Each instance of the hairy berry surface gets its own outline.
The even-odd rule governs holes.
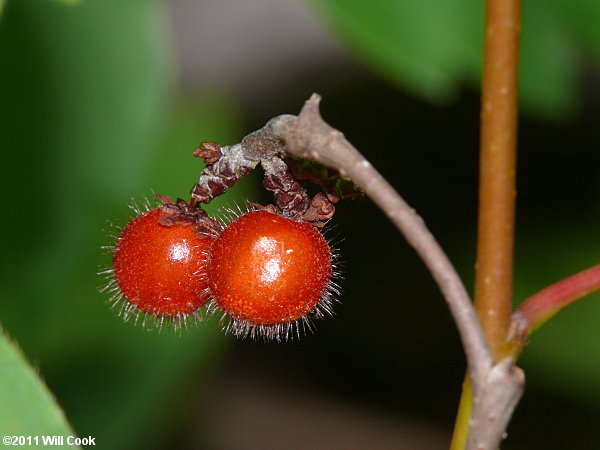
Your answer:
[[[227,226],[213,243],[210,252],[207,272],[210,293],[219,308],[231,316],[240,328],[235,334],[246,334],[249,326],[267,326],[297,321],[303,318],[317,307],[320,301],[326,302],[324,309],[329,312],[328,288],[332,274],[332,253],[326,240],[316,228],[308,223],[294,221],[266,211],[251,211],[239,217]]]
[[[127,302],[142,312],[161,317],[183,317],[194,312],[207,302],[208,296],[206,281],[206,252],[215,237],[198,232],[193,220],[180,220],[169,226],[160,223],[159,219],[172,213],[166,212],[161,208],[156,208],[134,218],[123,230],[117,240],[113,256],[113,272],[118,289]],[[126,318],[132,308],[125,306]]]

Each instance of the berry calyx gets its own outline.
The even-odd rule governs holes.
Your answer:
[[[311,327],[308,317],[311,312],[318,317],[331,312],[331,291],[337,291],[331,280],[333,272],[333,258],[329,245],[321,233],[312,224],[293,220],[262,210],[245,213],[226,226],[210,247],[207,269],[208,286],[214,303],[232,319],[227,329],[240,337],[248,336],[279,339],[300,333],[300,325]]]
[[[176,326],[190,314],[197,316],[196,311],[209,300],[206,282],[206,253],[216,234],[210,232],[209,219],[205,220],[201,214],[194,214],[181,206],[172,203],[148,211],[134,218],[121,232],[114,247],[112,271],[116,288],[112,300],[120,303],[126,320],[133,312],[137,316],[142,313],[158,317],[160,325],[165,318],[173,321]]]

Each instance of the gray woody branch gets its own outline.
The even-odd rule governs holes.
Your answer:
[[[369,196],[382,210],[401,232],[427,266],[438,285],[448,305],[459,332],[469,368],[473,387],[473,413],[470,421],[467,449],[493,450],[499,447],[511,416],[521,396],[524,386],[524,373],[515,365],[510,357],[495,364],[472,302],[454,267],[421,218],[373,167],[345,138],[342,133],[325,123],[319,113],[320,96],[313,94],[298,116],[286,115],[275,117],[262,129],[252,134],[264,137],[274,137],[284,142],[286,153],[298,158],[309,159],[336,170],[343,176],[349,178]]]

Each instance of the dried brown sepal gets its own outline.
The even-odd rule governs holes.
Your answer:
[[[321,193],[317,193],[310,201],[310,205],[303,213],[292,216],[286,215],[288,217],[298,221],[308,222],[317,227],[322,228],[333,216],[335,211],[335,207],[327,198],[325,194]],[[265,211],[282,216],[286,216],[285,212],[275,204],[262,205],[251,202],[248,203],[251,209]]]
[[[273,133],[271,121],[264,127],[246,136],[240,144],[222,147],[214,142],[203,142],[194,152],[194,156],[204,159],[207,164],[191,191],[192,197],[190,204],[208,203],[234,185],[237,180],[247,174],[260,163],[264,171],[264,187],[273,193],[277,212],[284,217],[310,222],[317,226],[321,226],[332,217],[335,210],[333,204],[342,198],[355,198],[358,191],[350,181],[342,178],[336,173],[323,167],[316,168],[294,164],[291,168],[287,165],[292,159],[284,159],[287,149],[284,141]],[[325,193],[310,197],[298,179],[305,179],[313,182],[322,187]]]
[[[202,142],[193,152],[194,157],[202,158],[207,165],[215,163],[222,155],[221,150],[222,147],[216,142]]]
[[[157,221],[164,226],[194,226],[198,235],[214,234],[215,230],[219,230],[219,223],[214,219],[210,218],[204,210],[195,202],[188,202],[179,198],[175,201],[165,195],[155,194],[155,197],[163,203],[162,210],[169,214],[162,216]]]
[[[310,205],[310,198],[302,185],[296,180],[283,160],[277,157],[272,158],[261,162],[265,174],[263,184],[266,189],[274,193],[274,197],[276,205],[286,217],[295,218],[304,214]]]
[[[320,227],[324,226],[327,221],[332,218],[335,212],[335,206],[324,193],[317,193],[311,201],[311,204],[307,211],[303,214],[302,219],[305,221],[313,223],[314,226]]]
[[[249,210],[260,211],[265,211],[273,214],[280,215],[281,215],[281,210],[276,206],[272,204],[263,205],[258,203],[250,202],[247,203]]]

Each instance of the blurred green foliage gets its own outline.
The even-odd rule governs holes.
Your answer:
[[[323,12],[326,20],[362,59],[391,81],[431,100],[444,101],[455,96],[459,88],[466,82],[479,82],[481,69],[484,2],[465,0],[384,0],[367,4],[360,0],[311,0],[316,8]],[[582,56],[600,58],[600,28],[597,21],[600,16],[600,2],[587,0],[533,0],[523,2],[521,48],[520,93],[523,107],[530,112],[545,117],[557,118],[568,114],[578,105],[580,98],[579,71],[582,67]]]
[[[235,105],[223,96],[197,94],[192,104],[173,100],[170,37],[161,1],[89,1],[73,8],[57,2],[9,1],[0,22],[0,147],[2,151],[3,204],[12,218],[2,221],[3,249],[10,258],[2,258],[1,322],[41,370],[51,389],[55,391],[78,434],[95,436],[102,448],[147,448],[148,443],[159,444],[186,408],[175,408],[188,393],[182,380],[191,376],[200,381],[223,342],[213,325],[181,334],[148,332],[116,319],[97,289],[103,282],[94,272],[111,260],[99,247],[112,244],[113,225],[123,225],[130,216],[126,206],[132,198],[139,200],[152,194],[151,188],[174,197],[185,197],[201,170],[201,163],[190,154],[201,138],[228,142],[237,138],[239,131]],[[7,383],[11,368],[0,366],[1,383]],[[170,406],[177,411],[165,419],[161,408]],[[35,402],[25,407],[37,409]]]

